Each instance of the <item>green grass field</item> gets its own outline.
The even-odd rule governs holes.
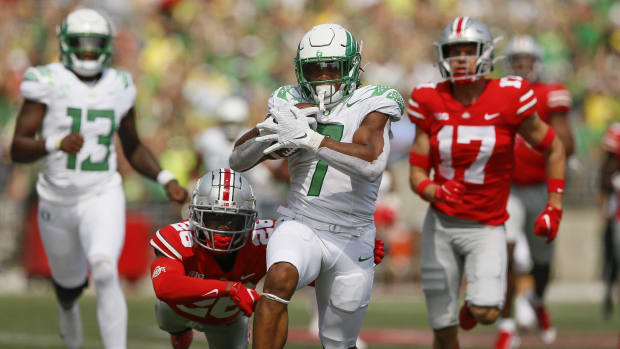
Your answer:
[[[57,314],[56,305],[51,293],[38,291],[14,295],[0,295],[0,348],[14,349],[63,348],[57,330]],[[374,296],[361,336],[369,342],[369,348],[384,349],[407,348],[430,348],[431,332],[428,327],[423,301],[419,296],[390,298],[383,293]],[[598,304],[552,304],[551,309],[554,321],[558,329],[558,339],[553,346],[544,346],[533,333],[525,337],[521,348],[577,348],[581,349],[602,348],[615,348],[619,326],[617,316],[608,322],[603,321],[600,315]],[[147,349],[170,348],[168,335],[157,328],[155,320],[153,298],[131,293],[127,297],[129,311],[128,348]],[[303,293],[295,298],[290,307],[291,329],[287,348],[320,348],[318,342],[312,340],[304,333],[309,319],[307,298]],[[99,337],[95,309],[95,297],[91,294],[86,294],[80,301],[85,332],[85,348],[103,348]],[[495,335],[495,328],[479,326],[470,333],[461,333],[461,348],[492,348]],[[201,336],[194,336],[193,348],[207,348],[206,340]]]

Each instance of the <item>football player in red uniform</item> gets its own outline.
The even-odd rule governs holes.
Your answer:
[[[500,331],[496,343],[496,349],[507,349],[518,346],[514,321],[511,317],[514,286],[513,254],[516,242],[520,234],[525,236],[528,243],[533,265],[531,273],[535,282],[535,290],[529,293],[528,299],[535,312],[542,340],[547,344],[555,340],[555,330],[551,325],[550,317],[543,303],[543,296],[549,280],[550,265],[554,245],[536,237],[534,233],[534,223],[537,216],[545,207],[548,199],[546,182],[547,176],[545,155],[528,144],[521,136],[517,134],[514,151],[514,167],[511,190],[507,208],[510,217],[506,222],[508,249],[508,280],[506,300],[498,326]],[[540,119],[549,125],[555,132],[564,145],[566,156],[573,154],[573,138],[567,116],[571,106],[571,98],[569,92],[560,84],[541,83],[542,48],[529,36],[520,36],[513,39],[508,45],[506,55],[506,70],[510,73],[528,80],[537,102],[535,110]]]
[[[423,84],[413,89],[408,110],[410,120],[416,124],[416,134],[410,155],[410,185],[421,197],[431,203],[423,228],[421,265],[423,286],[430,324],[434,330],[434,348],[449,349],[458,348],[457,324],[467,331],[478,323],[491,324],[497,319],[504,302],[506,282],[506,244],[504,223],[508,217],[505,207],[510,189],[514,140],[517,132],[547,157],[549,194],[548,204],[536,221],[535,233],[551,241],[555,238],[562,213],[562,194],[564,179],[564,148],[552,129],[535,114],[537,100],[528,82],[522,78],[512,76],[499,79],[488,79],[483,76],[491,72],[494,61],[494,40],[486,25],[470,17],[458,17],[443,29],[436,47],[440,72],[446,81],[436,84]],[[467,275],[467,290],[464,304],[458,312],[459,289],[463,274]],[[429,178],[430,169],[434,169],[434,180]]]
[[[251,186],[240,174],[229,169],[219,169],[210,172],[200,178],[193,190],[190,207],[190,218],[164,227],[155,234],[150,243],[154,247],[157,257],[151,267],[153,286],[157,297],[156,316],[160,328],[170,333],[173,349],[189,348],[192,338],[192,329],[204,332],[211,348],[247,348],[249,335],[248,330],[248,320],[260,295],[253,289],[266,272],[266,244],[274,222],[257,220],[255,199]]]
[[[150,243],[154,248],[157,257],[151,267],[153,286],[157,297],[156,316],[160,328],[170,333],[173,349],[184,349],[190,346],[194,329],[205,333],[210,347],[216,349],[231,348],[236,349],[247,348],[249,338],[248,321],[260,296],[253,288],[266,273],[266,246],[274,227],[274,220],[257,220],[255,197],[251,186],[241,174],[230,169],[219,169],[209,172],[200,178],[193,190],[190,207],[190,218],[164,227],[156,232]],[[384,255],[383,242],[376,239],[374,258],[376,264],[380,263]]]

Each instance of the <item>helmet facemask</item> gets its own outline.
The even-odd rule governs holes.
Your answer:
[[[256,219],[256,211],[246,210],[234,210],[231,212],[222,211],[216,208],[207,206],[192,206],[190,208],[190,218],[192,230],[192,235],[195,242],[202,247],[211,251],[221,253],[230,253],[241,249],[246,243],[254,227]]]
[[[508,45],[507,44],[505,67],[507,73],[511,75],[518,75],[532,82],[540,80],[543,56],[543,49],[532,37],[525,35],[515,37]]]
[[[98,74],[110,64],[113,47],[113,42],[112,27],[109,21],[99,13],[90,9],[79,9],[69,14],[58,28],[57,33],[59,41],[62,63],[68,68],[72,70],[79,75],[85,77],[92,77]]]
[[[442,45],[436,44],[436,49],[441,73],[443,77],[448,79],[452,82],[458,84],[466,84],[475,81],[484,76],[492,72],[493,68],[493,51],[494,47],[493,43],[473,42],[454,42],[456,43],[444,44]],[[471,44],[476,45],[476,55],[468,56],[459,56],[449,57],[448,51],[452,45],[461,45],[463,44]],[[468,70],[465,74],[452,72],[451,62],[455,60],[467,60]],[[469,71],[469,63],[471,60],[475,60],[475,67],[473,71]]]
[[[473,18],[467,17],[457,17],[446,26],[441,33],[438,42],[434,44],[435,48],[440,72],[443,78],[458,84],[466,84],[478,80],[482,77],[492,72],[494,63],[501,58],[494,58],[494,49],[495,45],[502,37],[493,38],[489,29],[485,24]],[[475,56],[462,56],[448,57],[448,52],[453,45],[475,45]],[[468,66],[467,73],[459,73],[453,72],[450,63],[457,59],[468,59],[470,62],[475,61],[475,67],[472,72]]]
[[[250,184],[238,173],[230,169],[218,169],[210,172],[201,177],[194,188],[189,209],[190,226],[193,238],[197,245],[210,251],[219,254],[231,253],[240,249],[246,244],[250,235],[254,228],[257,215],[255,198]]]
[[[301,60],[297,59],[295,61],[297,77],[304,99],[315,102],[321,110],[332,107],[347,97],[356,89],[359,82],[359,73],[361,56],[359,54],[351,58],[347,57],[322,57],[310,58]],[[312,79],[312,76],[318,75],[328,76],[331,78],[325,79]]]
[[[318,106],[320,110],[324,111],[333,107],[351,95],[359,84],[359,80],[361,57],[361,47],[349,31],[337,24],[322,24],[314,27],[304,35],[298,46],[296,58],[294,60],[296,75],[303,99]]]

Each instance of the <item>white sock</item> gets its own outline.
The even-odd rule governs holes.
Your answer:
[[[66,311],[62,306],[58,305],[59,313],[59,325],[62,339],[64,344],[70,349],[76,349],[81,347],[83,342],[83,331],[80,312],[77,302],[75,302],[72,308]]]
[[[124,296],[120,287],[116,264],[108,260],[100,260],[92,265],[92,277],[94,281],[97,298],[97,315],[100,331],[105,349],[126,349],[127,325],[127,306]]]
[[[498,322],[498,328],[503,331],[514,332],[515,332],[516,328],[515,321],[511,318],[501,318]]]

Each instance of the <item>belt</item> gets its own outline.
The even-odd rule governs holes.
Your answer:
[[[367,224],[362,226],[346,226],[318,221],[309,217],[299,214],[292,210],[284,206],[280,206],[276,211],[280,214],[308,225],[314,229],[336,233],[344,233],[359,237],[371,224]]]

